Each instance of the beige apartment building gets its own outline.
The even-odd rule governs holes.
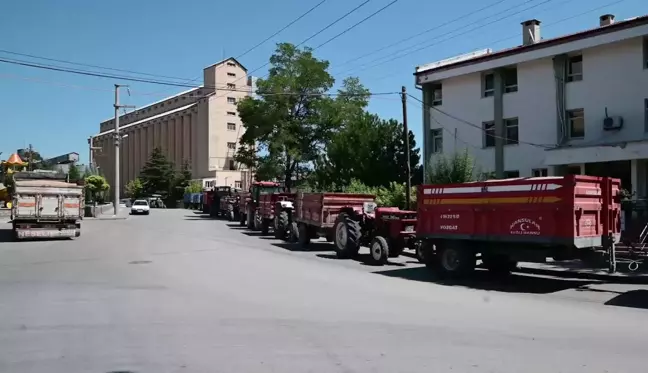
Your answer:
[[[234,160],[239,138],[244,131],[237,111],[237,102],[253,92],[252,79],[247,76],[247,70],[235,58],[229,58],[203,69],[203,85],[164,99],[120,116],[120,182],[122,194],[126,184],[137,177],[153,149],[159,147],[163,152],[179,169],[185,161],[190,163],[194,179],[202,179],[204,185],[224,185],[247,188],[251,177],[250,173]],[[114,118],[100,123],[100,133],[92,137],[92,146],[101,149],[94,152],[95,164],[110,184],[114,187]]]

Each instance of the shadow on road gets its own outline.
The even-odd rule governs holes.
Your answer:
[[[15,242],[13,233],[12,229],[0,229],[0,243],[9,242]]]
[[[592,283],[592,281],[587,281],[579,279],[571,279],[553,278],[513,274],[506,276],[497,276],[485,270],[476,270],[473,275],[468,278],[452,280],[448,279],[442,279],[425,267],[418,267],[416,268],[408,268],[378,271],[374,273],[390,277],[396,277],[416,281],[433,283],[446,286],[459,286],[476,289],[512,293],[520,293],[543,294],[553,293],[569,289],[576,289]]]
[[[263,232],[257,231],[243,231],[240,233],[247,235],[247,236],[263,238],[268,237],[270,236],[262,233]]]
[[[281,248],[289,251],[300,252],[317,252],[334,251],[330,243],[324,242],[311,242],[306,249],[302,249],[298,243],[287,243],[272,243],[273,246]]]
[[[241,226],[237,223],[227,223],[226,226],[232,229],[236,229],[241,230],[248,229],[244,226]]]
[[[366,253],[362,253],[355,256],[356,257],[345,259],[347,258],[340,258],[335,254],[318,254],[317,257],[334,260],[353,260],[367,266],[377,267],[380,265],[377,265],[372,262],[370,254]],[[406,264],[388,261],[384,266],[393,266],[404,267]]]
[[[648,290],[642,289],[638,289],[620,293],[615,291],[614,293],[620,294],[604,303],[606,305],[635,308],[648,309]]]

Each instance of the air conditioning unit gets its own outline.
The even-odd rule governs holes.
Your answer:
[[[611,116],[613,117],[608,117],[604,118],[603,123],[603,129],[607,131],[614,130],[618,130],[622,128],[623,126],[623,118],[619,116]]]

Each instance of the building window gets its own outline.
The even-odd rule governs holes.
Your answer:
[[[236,104],[236,98],[232,97],[227,97],[227,102],[231,104]]]
[[[442,85],[440,84],[434,84],[432,88],[432,106],[438,106],[442,105]]]
[[[567,111],[567,115],[569,127],[569,132],[570,138],[584,138],[585,134],[584,109],[576,109]]]
[[[232,116],[236,116],[236,112],[229,111],[228,110],[227,115]]]
[[[234,187],[237,188],[242,188],[242,186],[241,181],[235,181]]]
[[[235,131],[236,130],[236,126],[235,123],[227,123],[227,129],[231,131]]]
[[[538,169],[533,169],[532,172],[533,177],[544,177],[548,176],[548,170],[545,168],[542,168]]]
[[[233,160],[229,160],[229,170],[236,170],[235,163],[235,161]]]
[[[511,171],[505,171],[504,174],[504,178],[519,178],[520,176],[519,171],[515,170]]]
[[[441,129],[432,129],[431,131],[432,143],[432,153],[442,153],[443,149],[443,130]]]
[[[232,89],[232,90],[236,88],[236,85],[232,83],[227,83],[227,87],[228,89]]]
[[[504,93],[518,92],[518,83],[517,68],[507,68],[503,70],[504,86]]]
[[[577,56],[573,56],[568,59],[567,80],[569,82],[580,81],[583,79],[582,60],[582,54]]]
[[[495,145],[495,129],[494,122],[490,121],[492,122],[485,122],[482,124],[483,128],[484,136],[484,147],[494,147]]]
[[[230,150],[235,150],[236,148],[236,143],[234,142],[228,142],[227,144],[227,148]]]
[[[483,74],[483,79],[482,83],[483,87],[483,97],[490,97],[494,95],[495,81],[494,75],[493,73],[489,73],[484,75]]]
[[[232,62],[227,62],[227,66],[234,67],[236,66],[236,64]]]
[[[227,76],[232,77],[236,77],[236,74],[234,73],[229,72],[228,71]]]
[[[510,119],[504,119],[504,122],[506,138],[505,144],[508,145],[514,144],[518,144],[519,139],[518,122],[518,118],[512,118]]]

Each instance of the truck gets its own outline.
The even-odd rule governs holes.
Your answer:
[[[261,193],[259,200],[259,212],[262,221],[261,228],[262,234],[267,235],[271,227],[276,239],[285,239],[289,234],[291,230],[291,226],[293,209],[293,203],[295,199],[296,193],[278,192],[273,193]]]
[[[81,236],[81,222],[84,212],[84,187],[67,181],[65,175],[34,172],[17,172],[13,174],[12,207],[11,215],[14,238],[18,240],[30,238],[57,238],[62,237],[73,238]]]
[[[492,271],[509,273],[520,262],[544,262],[549,258],[556,260],[584,259],[596,254],[604,257],[610,272],[616,271],[616,245],[620,239],[620,179],[575,175],[557,177],[539,177],[493,180],[456,184],[432,185],[419,185],[417,193],[417,219],[416,236],[421,242],[422,253],[426,266],[442,276],[464,276],[475,270],[477,257],[481,259],[483,266]]]

